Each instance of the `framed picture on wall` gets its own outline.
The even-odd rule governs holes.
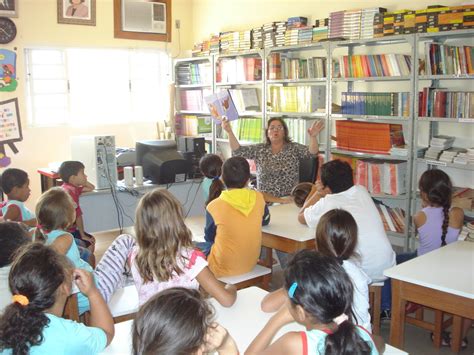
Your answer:
[[[0,0],[0,16],[9,17],[18,17],[18,4],[19,0]]]
[[[96,0],[57,0],[57,13],[58,23],[67,24],[86,25],[95,26],[96,22]]]
[[[115,38],[162,41],[171,42],[171,0],[114,0],[114,34]]]

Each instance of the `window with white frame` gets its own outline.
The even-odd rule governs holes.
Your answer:
[[[91,49],[67,48],[65,49],[25,49],[27,81],[27,92],[29,124],[33,126],[50,126],[66,124],[75,125],[110,124],[140,122],[154,122],[169,118],[169,84],[171,80],[170,71],[170,58],[165,52],[157,50],[115,49]]]

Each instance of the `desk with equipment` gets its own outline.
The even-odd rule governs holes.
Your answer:
[[[243,353],[250,343],[271,317],[272,313],[265,313],[260,310],[260,302],[268,292],[256,287],[250,287],[238,291],[236,303],[230,308],[221,307],[215,299],[209,300],[215,309],[216,321],[226,328],[234,339],[241,354]],[[102,354],[130,354],[132,341],[131,330],[133,321],[126,321],[115,325],[115,336],[111,344],[106,348]],[[290,331],[300,331],[304,329],[303,326],[296,323],[292,323],[282,328],[273,340],[277,339],[282,335]],[[407,353],[399,350],[387,344],[384,354],[389,355],[402,355]]]

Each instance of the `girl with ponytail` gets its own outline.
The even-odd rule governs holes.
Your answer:
[[[202,184],[206,206],[212,201],[220,196],[221,192],[226,189],[224,185],[220,178],[222,173],[223,162],[219,155],[213,154],[207,154],[200,159],[199,166],[200,170],[204,177]]]
[[[313,354],[338,355],[361,354],[374,355],[379,353],[369,332],[359,326],[354,325],[351,313],[353,294],[353,286],[349,277],[336,258],[323,255],[315,251],[303,250],[295,255],[288,265],[285,271],[285,290],[289,299],[271,319],[250,345],[245,353],[274,354]],[[294,321],[298,322],[307,329],[303,331],[287,333],[270,345],[272,339],[281,327]]]
[[[30,354],[95,354],[101,352],[111,341],[114,335],[114,326],[111,314],[101,295],[95,286],[91,275],[85,271],[77,269],[73,271],[72,266],[65,256],[58,254],[51,248],[39,243],[32,243],[23,248],[19,253],[12,265],[9,277],[9,285],[12,295],[12,302],[0,317],[0,353],[17,355]],[[61,318],[66,300],[70,296],[73,277],[78,288],[89,298],[91,306],[90,327],[68,320]]]
[[[419,234],[420,245],[417,251],[417,256],[422,255],[453,242],[457,240],[463,224],[464,216],[463,209],[456,207],[451,207],[451,200],[453,189],[451,181],[448,175],[441,170],[437,169],[425,171],[420,178],[419,185],[423,209],[414,216],[414,222]]]

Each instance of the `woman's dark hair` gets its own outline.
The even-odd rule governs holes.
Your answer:
[[[313,186],[314,185],[310,182],[301,182],[294,186],[290,194],[292,196],[297,207],[303,207],[304,204]]]
[[[342,265],[343,261],[355,256],[355,250],[357,243],[357,235],[358,231],[356,222],[350,213],[341,209],[334,209],[325,213],[319,220],[316,231],[316,240],[317,250],[324,255],[335,257]]]
[[[267,122],[267,126],[265,132],[266,143],[270,146],[271,142],[268,136],[268,131],[270,126],[272,122],[276,121],[280,122],[284,129],[284,140],[286,143],[290,143],[292,141],[290,137],[289,136],[289,132],[288,127],[285,121],[280,117],[272,117],[274,118],[270,118]]]
[[[250,178],[250,167],[248,162],[245,158],[236,156],[228,159],[224,162],[223,169],[222,177],[227,188],[244,188]]]
[[[327,325],[331,332],[326,338],[325,343],[326,347],[325,355],[371,354],[370,345],[361,338],[351,320],[351,309],[353,297],[353,286],[350,278],[336,259],[311,250],[302,250],[293,257],[285,271],[285,287],[287,291],[296,281],[297,286],[290,300],[292,304],[301,306],[314,323]],[[332,320],[345,313],[349,319],[337,325]]]
[[[338,159],[327,162],[321,166],[321,181],[324,187],[329,187],[332,193],[339,193],[347,190],[354,185],[353,180],[353,172],[351,167],[348,163]]]
[[[23,247],[13,262],[9,276],[9,286],[12,294],[25,296],[30,302],[26,305],[15,302],[6,307],[3,314],[0,318],[0,352],[6,349],[11,349],[13,354],[28,354],[30,347],[41,344],[44,339],[42,333],[49,320],[44,311],[55,305],[58,288],[66,281],[71,278],[69,271],[70,265],[65,256],[56,253],[52,248],[39,243],[33,243]]]
[[[420,178],[419,185],[420,192],[426,194],[426,197],[430,204],[434,206],[443,208],[444,217],[442,227],[441,246],[446,246],[446,240],[445,240],[449,223],[449,212],[451,205],[453,185],[449,177],[443,170],[433,169],[424,172]]]
[[[1,247],[0,252],[0,267],[4,267],[12,263],[15,254],[19,248],[31,241],[31,236],[30,238],[27,231],[21,224],[14,222],[2,222],[0,225],[0,243]]]
[[[8,168],[2,173],[1,178],[1,187],[2,191],[6,194],[10,193],[14,187],[21,187],[27,183],[28,179],[28,174],[24,171],[20,169],[12,168]]]
[[[197,290],[182,288],[170,288],[159,293],[146,302],[140,309],[133,323],[132,334],[133,354],[167,354],[184,355],[195,353],[204,343],[206,334],[213,318],[213,310]]]
[[[220,179],[222,172],[223,161],[218,155],[214,154],[207,154],[201,158],[199,163],[199,167],[202,174],[209,179],[213,179],[211,184],[209,190],[208,198],[206,202],[206,206],[212,201],[220,196],[221,192],[226,188]]]

